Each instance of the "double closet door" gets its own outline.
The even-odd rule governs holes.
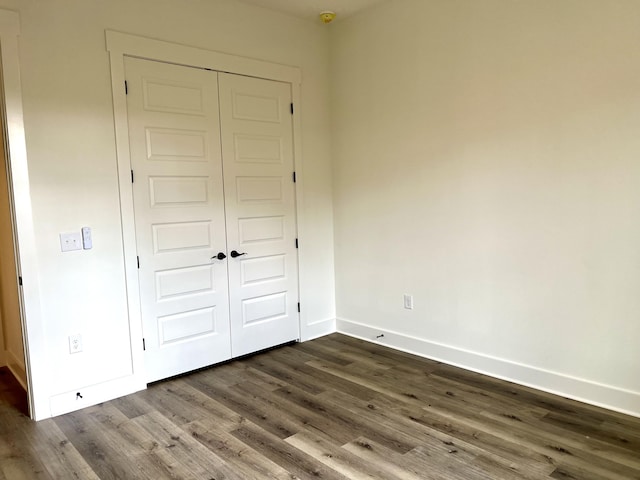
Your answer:
[[[293,178],[293,148],[290,86],[284,83],[126,57],[125,63],[129,133],[141,307],[147,381],[152,382],[294,340],[299,338],[295,197]]]

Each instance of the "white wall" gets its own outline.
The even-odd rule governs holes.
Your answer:
[[[339,330],[371,339],[384,332],[381,342],[513,380],[640,415],[640,365],[638,354],[640,293],[640,4],[634,0],[548,0],[521,2],[498,0],[395,0],[332,26],[332,97],[337,313]],[[414,294],[415,310],[402,309],[402,293]]]
[[[229,0],[111,0],[107,2],[92,0],[0,0],[0,7],[18,11],[21,23],[20,49],[24,115],[37,251],[42,321],[33,327],[46,337],[45,348],[30,352],[33,368],[47,371],[50,384],[41,390],[51,397],[108,382],[130,374],[131,364],[126,303],[109,63],[105,45],[105,28],[231,54],[302,67],[302,115],[304,204],[298,206],[305,222],[301,248],[301,294],[306,323],[317,325],[316,332],[331,331],[334,318],[331,183],[329,153],[328,68],[327,31],[310,23]],[[94,250],[60,253],[58,233],[77,231],[83,226],[93,227]],[[67,336],[79,332],[83,335],[84,353],[69,356]]]

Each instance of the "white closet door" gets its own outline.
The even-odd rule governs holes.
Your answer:
[[[232,355],[236,357],[299,338],[298,291],[295,210],[295,193],[293,179],[293,145],[290,85],[283,83],[229,74],[219,73],[220,112],[224,168],[225,202],[226,211],[230,298]],[[242,255],[232,259],[233,249]]]
[[[141,310],[146,348],[145,359],[147,378],[149,382],[179,374],[228,359],[231,355],[229,334],[227,260],[218,260],[215,255],[227,252],[226,241],[218,106],[217,73],[204,70],[137,59],[127,58],[125,64],[128,92],[127,98],[137,244],[140,265],[139,272]]]

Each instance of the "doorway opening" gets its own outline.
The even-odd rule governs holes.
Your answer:
[[[15,220],[11,189],[11,172],[7,153],[6,114],[3,100],[0,112],[0,270],[0,402],[13,406],[28,416],[27,381],[22,321],[19,279],[17,265],[17,254],[15,238]],[[4,93],[1,89],[2,81],[0,81],[0,99],[4,100]],[[0,70],[0,80],[3,78]]]

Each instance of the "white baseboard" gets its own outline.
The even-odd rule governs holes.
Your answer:
[[[78,388],[71,391],[50,397],[50,416],[54,417],[60,415],[81,409],[134,393],[138,391],[146,389],[146,384],[137,377],[133,375],[94,385]]]
[[[413,354],[483,374],[579,401],[637,417],[640,417],[640,393],[527,365],[435,342],[387,330],[376,328],[356,322],[337,318],[337,332]],[[380,334],[384,337],[377,338]]]
[[[301,329],[301,336],[300,341],[304,342],[310,340],[324,336],[336,332],[336,318],[329,318],[318,321],[312,323],[307,325],[303,325]]]

